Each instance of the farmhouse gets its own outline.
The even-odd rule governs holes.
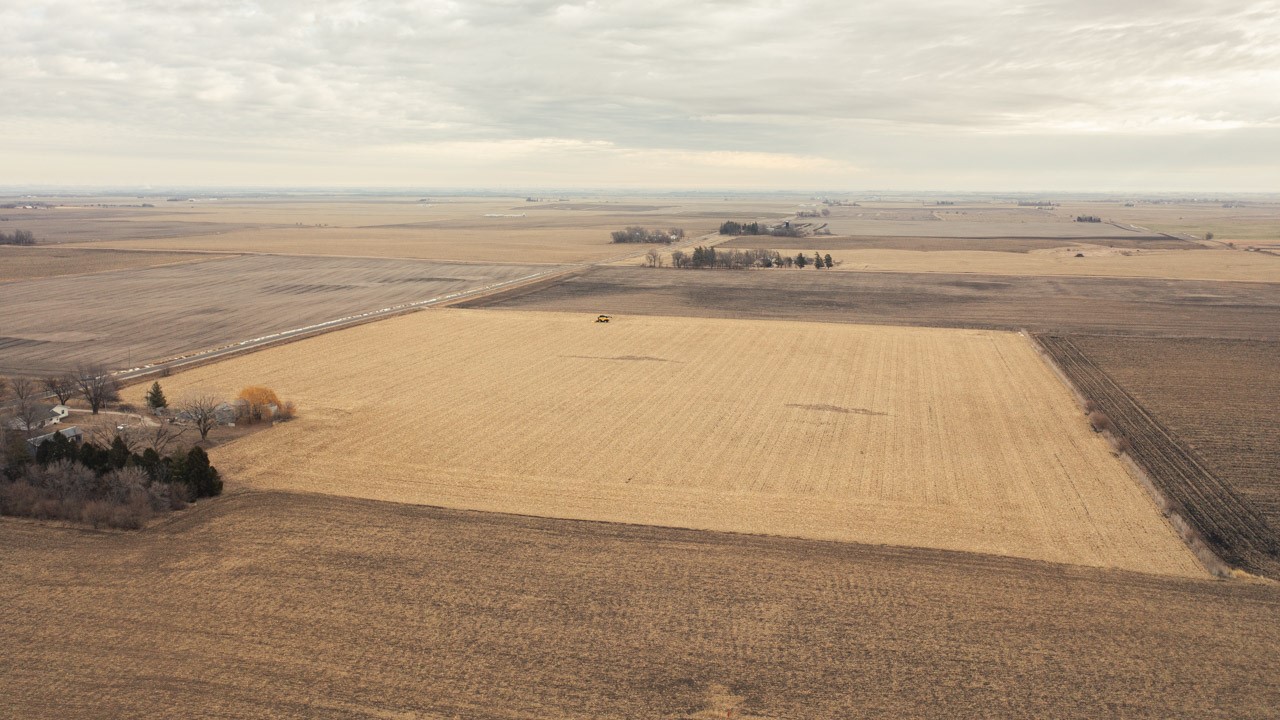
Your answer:
[[[39,447],[46,441],[51,439],[56,435],[60,434],[75,444],[81,443],[83,439],[83,433],[77,426],[72,426],[61,430],[32,438],[27,440],[30,452],[34,455]]]
[[[71,410],[65,405],[59,404],[51,406],[37,406],[32,424],[28,428],[22,419],[16,418],[9,420],[8,425],[9,429],[20,430],[38,429],[58,424],[69,416]]]

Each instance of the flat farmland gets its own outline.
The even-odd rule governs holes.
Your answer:
[[[1025,337],[1014,333],[820,324],[625,317],[606,325],[584,315],[438,309],[329,334],[182,373],[164,381],[172,398],[195,392],[230,396],[247,384],[266,384],[302,407],[302,418],[214,450],[213,461],[243,487],[337,494],[393,501],[536,515],[952,549],[1195,577],[1204,573],[1148,497],[1086,423],[1070,395]]]
[[[933,717],[937,716],[1095,718],[1121,713],[1127,718],[1270,718],[1280,703],[1280,595],[1274,585],[1162,577],[968,554],[474,513],[309,494],[241,493],[201,504],[172,523],[137,533],[93,533],[0,519],[0,634],[0,691],[7,715],[24,718],[166,718],[191,716],[310,718],[705,718]]]
[[[1134,230],[1107,223],[1080,223],[1071,218],[1056,216],[1044,210],[1029,208],[992,208],[986,211],[946,208],[834,208],[828,217],[800,219],[816,225],[826,224],[833,235],[846,236],[946,237],[955,238],[1035,238],[1087,240],[1093,238],[1131,237],[1135,239],[1157,239],[1161,237],[1158,232]]]
[[[1067,202],[1053,209],[1054,214],[1067,219],[1083,214],[1090,214],[1158,232],[1188,235],[1203,239],[1207,233],[1214,233],[1214,242],[1232,242],[1241,247],[1273,243],[1280,237],[1280,204],[1273,202],[1249,201],[1240,203],[1206,202],[1187,202],[1165,203],[1139,202],[1128,208],[1121,203],[1083,203]]]
[[[691,236],[713,231],[719,223],[704,216],[701,202],[612,201],[547,203],[526,201],[522,198],[448,198],[421,202],[405,198],[312,200],[271,199],[256,201],[234,200],[176,204],[111,220],[126,229],[99,237],[89,246],[125,249],[193,250],[409,258],[485,262],[560,263],[602,260],[638,250],[634,247],[611,244],[610,233],[625,226],[683,227]],[[131,221],[141,228],[156,225],[177,228],[189,226],[194,231],[129,237],[127,227]],[[215,232],[208,227],[226,227]]]
[[[212,259],[226,259],[202,253],[134,252],[113,250],[77,249],[41,246],[29,247],[0,246],[0,282],[4,281],[106,272],[124,269],[206,261]]]
[[[1230,337],[1280,340],[1280,283],[1242,283],[1077,277],[1030,277],[928,273],[849,273],[811,270],[705,271],[616,267],[600,267],[562,282],[525,292],[515,292],[468,301],[464,306],[592,313],[614,313],[964,327],[1131,334],[1136,335]]]
[[[921,252],[968,251],[1026,253],[1038,250],[1074,250],[1094,252],[1101,248],[1190,250],[1204,249],[1204,245],[1165,236],[1146,236],[1131,233],[1124,235],[1091,237],[1086,240],[1067,237],[1002,237],[894,236],[819,236],[796,238],[765,236],[741,236],[716,245],[717,247],[774,249],[779,251],[810,252],[821,247],[824,251],[841,252],[873,249],[906,250]]]
[[[105,207],[79,205],[39,209],[0,209],[0,227],[9,232],[15,229],[31,230],[39,244],[53,244],[119,240],[154,240],[187,236],[208,235],[250,229],[268,227],[263,223],[211,216],[195,217],[174,217],[167,208]],[[132,203],[144,202],[136,199]],[[163,201],[154,204],[164,205]]]
[[[1067,248],[1019,253],[969,251],[945,251],[925,252],[885,249],[836,252],[840,262],[834,269],[848,271],[968,273],[1013,276],[1085,276],[1280,283],[1280,258],[1269,254],[1227,250],[1203,250],[1199,252],[1180,250],[1118,250],[1113,248],[1076,246]]]
[[[113,367],[126,367],[402,303],[423,300],[452,292],[528,275],[547,268],[539,266],[460,264],[341,258],[266,256],[239,256],[194,263],[135,269],[80,276],[21,280],[0,284],[0,371],[19,375],[60,371],[82,362],[101,362]]]
[[[1280,258],[1268,254],[1226,250],[1206,250],[1191,253],[1185,250],[1126,250],[1104,247],[1073,246],[1049,250],[1038,250],[1023,254],[998,252],[962,251],[919,252],[904,250],[865,250],[839,253],[841,262],[835,269],[849,271],[970,273],[1021,276],[1091,276],[1246,282],[1280,282]]]
[[[453,261],[509,263],[565,263],[604,260],[630,252],[644,252],[642,247],[611,244],[610,233],[636,221],[626,218],[610,221],[565,226],[551,222],[538,223],[517,219],[491,219],[472,227],[413,226],[354,228],[277,228],[232,232],[211,236],[199,236],[153,240],[137,240],[94,243],[95,247],[181,251],[257,252],[302,255],[422,259]]]
[[[1200,339],[1162,340],[1075,336],[1070,341],[1204,461],[1208,468],[1238,491],[1265,516],[1274,535],[1280,524],[1280,402],[1280,343]]]

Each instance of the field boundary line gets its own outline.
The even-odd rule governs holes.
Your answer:
[[[1160,491],[1144,468],[1126,452],[1114,450],[1114,454],[1132,478],[1143,487],[1173,531],[1184,542],[1208,574],[1223,578],[1230,574],[1230,566],[1209,547],[1199,533],[1177,514],[1168,498]],[[1023,329],[1018,332],[1025,337],[1045,364],[1074,398],[1079,409],[1084,413],[1088,399],[1070,378],[1040,341],[1038,336]]]
[[[1207,555],[1227,567],[1273,578],[1280,572],[1274,535],[1266,521],[1250,503],[1211,470],[1167,428],[1071,342],[1068,337],[1055,334],[1027,334],[1072,390],[1081,404],[1091,401],[1117,425],[1114,436],[1125,440],[1131,449],[1116,452],[1142,471],[1135,478],[1157,489],[1156,501],[1179,534],[1204,563],[1198,549],[1203,546]]]

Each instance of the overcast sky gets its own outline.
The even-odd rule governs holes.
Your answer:
[[[1161,0],[722,2],[453,2],[142,0],[38,0],[0,4],[0,184],[744,188],[847,189],[1280,191],[1280,3]]]

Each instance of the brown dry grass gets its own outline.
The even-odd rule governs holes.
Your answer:
[[[33,374],[64,370],[80,362],[101,362],[113,367],[127,367],[406,302],[419,301],[545,270],[542,266],[454,264],[399,260],[272,256],[243,256],[195,264],[183,264],[80,276],[17,281],[0,284],[0,305],[5,311],[0,323],[0,372]]]
[[[216,450],[212,459],[227,476],[251,487],[324,492],[398,501],[530,514],[955,549],[1182,575],[1203,573],[1141,489],[1087,426],[1067,392],[1023,336],[999,332],[629,317],[599,326],[592,316],[452,310],[436,310],[327,335],[169,377],[165,393],[206,392],[227,396],[248,383],[267,384],[302,407],[301,419]],[[307,448],[308,461],[300,464],[291,449]]]
[[[1280,595],[1272,585],[1167,578],[967,554],[480,514],[313,495],[250,493],[200,503],[172,523],[138,533],[101,534],[0,519],[0,693],[5,715],[24,718],[180,717],[669,719],[699,717],[735,718],[962,717],[1144,718],[1273,717],[1280,700],[1280,625],[1275,621]]]
[[[205,254],[158,252],[132,252],[112,250],[82,249],[43,246],[27,247],[0,246],[0,281],[16,280],[75,275],[194,262],[202,262],[219,257]]]

